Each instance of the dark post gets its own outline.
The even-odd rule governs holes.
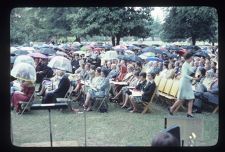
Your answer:
[[[48,108],[49,114],[49,120],[50,134],[50,142],[52,148],[52,136],[51,123],[51,110],[52,109]]]

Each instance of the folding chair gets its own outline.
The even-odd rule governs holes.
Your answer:
[[[107,101],[108,99],[109,101],[109,94],[110,88],[108,88],[104,97],[96,97],[95,100],[96,100],[94,106],[95,108],[97,105],[98,101],[100,101],[100,103],[97,109],[98,112],[100,108],[104,103],[107,107],[108,106]]]
[[[157,87],[159,85],[161,78],[160,76],[156,76],[154,80]]]
[[[67,92],[64,97],[65,98],[56,98],[56,102],[59,103],[67,103],[68,104],[68,108],[71,110],[72,109],[71,104],[72,100],[71,95],[74,88],[71,84]]]
[[[20,101],[19,102],[19,106],[21,107],[22,111],[20,115],[22,115],[26,109],[27,110],[30,111],[30,109],[33,103],[34,99],[35,91],[30,98],[28,102]]]
[[[149,109],[150,111],[150,106],[151,106],[157,90],[157,86],[154,91],[150,100],[150,102],[145,102],[141,103],[144,105],[144,110],[143,108],[142,114],[145,114]]]

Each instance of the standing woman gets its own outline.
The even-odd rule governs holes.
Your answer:
[[[181,72],[181,76],[179,88],[177,97],[177,101],[170,107],[168,107],[168,110],[171,115],[173,115],[173,113],[179,105],[180,106],[184,101],[188,101],[188,108],[187,117],[193,117],[192,112],[193,101],[195,97],[192,88],[192,80],[196,80],[198,79],[191,76],[193,74],[193,70],[190,64],[192,60],[192,53],[189,52],[184,55],[184,57],[185,61],[182,66]]]

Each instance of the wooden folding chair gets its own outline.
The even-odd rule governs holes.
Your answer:
[[[161,78],[160,76],[156,76],[154,80],[154,81],[157,87],[159,85]]]
[[[217,105],[213,111],[212,113],[214,114],[214,113],[218,112],[219,108],[219,105]]]
[[[144,107],[143,112],[142,110],[142,114],[145,114],[148,110],[151,111],[151,108],[150,108],[152,104],[154,98],[156,94],[157,88],[158,87],[156,87],[151,98],[149,102],[144,102],[142,103]]]

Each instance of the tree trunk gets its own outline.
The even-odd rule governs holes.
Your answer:
[[[152,38],[152,41],[154,41],[154,36],[150,37]]]
[[[212,42],[212,46],[214,46],[214,42]]]
[[[80,43],[81,42],[80,37],[76,37],[75,41]]]
[[[196,39],[193,35],[192,37],[192,44],[194,47],[196,43]]]
[[[112,43],[112,45],[115,46],[115,36],[113,36],[111,37]]]
[[[120,43],[120,36],[116,36],[116,45],[119,45]]]

